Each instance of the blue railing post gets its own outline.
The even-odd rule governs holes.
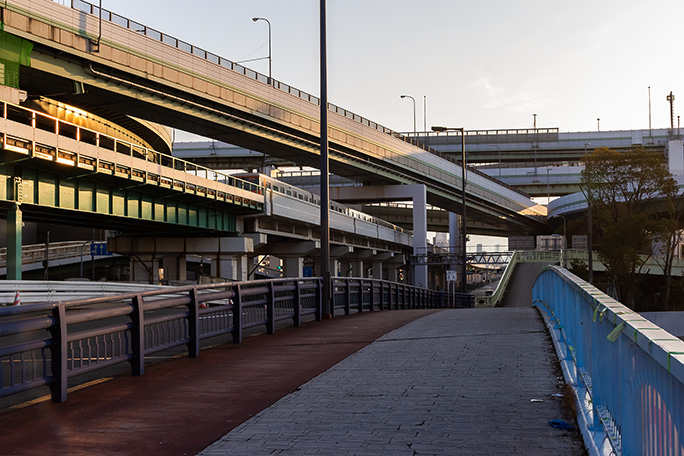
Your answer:
[[[52,343],[50,346],[51,357],[52,381],[50,384],[51,396],[52,402],[59,403],[67,400],[67,389],[68,367],[67,362],[68,358],[67,331],[67,326],[65,316],[65,306],[59,304],[52,310],[52,316],[54,320],[54,325],[50,330],[52,338]]]
[[[132,357],[130,361],[133,376],[140,376],[144,374],[144,361],[145,339],[144,306],[144,298],[140,295],[136,295],[132,300],[132,305],[133,309],[130,315],[132,324],[131,329],[131,345]]]
[[[191,358],[195,358],[199,356],[200,346],[200,327],[198,293],[197,288],[193,288],[189,293],[190,297],[190,302],[187,306],[189,314],[188,317],[188,333],[189,338],[188,345],[188,356]]]
[[[233,317],[233,342],[239,345],[242,341],[242,313],[241,292],[241,288],[240,284],[236,284],[234,292],[232,313]]]

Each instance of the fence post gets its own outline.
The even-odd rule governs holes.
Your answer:
[[[374,308],[375,294],[375,282],[372,278],[370,281],[370,297],[369,308],[371,312],[375,310]]]
[[[317,296],[315,311],[315,321],[321,321],[322,317],[322,303],[324,298],[323,295],[323,287],[322,280],[326,280],[323,278],[319,278],[317,282],[318,285],[316,294]],[[332,278],[330,278],[331,282],[332,287]]]
[[[384,285],[385,285],[384,281],[380,281],[380,285],[379,304],[379,309],[380,311],[384,311]]]
[[[275,334],[275,298],[274,285],[273,281],[269,281],[268,288],[269,288],[268,297],[268,301],[266,306],[267,322],[267,334]]]
[[[299,279],[295,279],[295,287],[293,300],[294,308],[294,321],[293,323],[295,327],[301,327],[301,308],[302,310],[301,295],[300,283]]]
[[[233,316],[233,343],[240,344],[242,340],[242,312],[240,286],[238,283],[235,287],[232,312]]]
[[[188,334],[189,338],[188,345],[188,356],[191,358],[195,358],[199,356],[200,346],[199,310],[198,293],[196,288],[194,288],[189,292],[190,298],[190,303],[187,305],[189,314],[188,317]]]
[[[363,312],[363,302],[364,298],[363,293],[363,279],[358,279],[359,285],[358,291],[359,299],[358,308],[358,312],[361,313]]]
[[[132,324],[131,329],[131,345],[132,357],[130,361],[133,376],[140,376],[144,374],[144,351],[145,347],[144,328],[144,311],[143,304],[144,300],[141,295],[136,295],[132,300],[133,309],[130,315]]]
[[[351,286],[350,282],[348,278],[345,278],[344,281],[346,289],[345,292],[345,315],[348,316],[350,315],[351,299]]]
[[[57,305],[52,311],[52,315],[54,319],[54,325],[50,330],[52,341],[50,348],[52,360],[51,361],[51,366],[53,378],[50,386],[52,402],[59,403],[67,400],[67,387],[68,367],[67,362],[68,358],[67,353],[68,348],[67,341],[67,326],[65,318],[65,307],[62,305]]]

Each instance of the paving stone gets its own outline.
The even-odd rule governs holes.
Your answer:
[[[585,453],[577,433],[558,431],[549,427],[548,420],[555,418],[573,419],[564,415],[560,402],[550,396],[559,391],[557,361],[549,338],[536,311],[531,308],[498,308],[494,309],[457,309],[426,316],[389,333],[333,367],[235,429],[204,450],[199,455],[266,454],[349,454],[474,455],[478,454],[579,455]],[[544,402],[530,402],[540,398]]]

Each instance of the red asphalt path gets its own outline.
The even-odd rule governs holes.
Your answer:
[[[197,359],[181,358],[148,367],[142,377],[123,376],[70,393],[68,401],[61,404],[46,402],[0,414],[0,454],[22,456],[56,454],[75,456],[136,454],[153,455],[194,455],[243,422],[313,378],[388,332],[435,311],[431,310],[405,310],[399,311],[370,312],[305,324],[300,328],[286,328],[273,335],[263,335],[247,338],[239,345],[227,344],[203,350]]]

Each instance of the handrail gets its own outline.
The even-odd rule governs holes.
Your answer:
[[[234,343],[241,343],[244,329],[264,326],[268,334],[276,331],[276,322],[291,320],[296,327],[301,325],[303,316],[311,315],[317,320],[321,320],[322,302],[322,277],[308,278],[291,278],[145,289],[139,288],[120,294],[74,299],[66,301],[44,301],[28,305],[0,307],[0,364],[11,367],[11,376],[0,368],[0,398],[43,385],[51,386],[53,402],[61,402],[67,400],[67,382],[69,378],[124,362],[130,362],[133,375],[143,375],[146,355],[175,347],[186,346],[190,357],[199,357],[200,340],[231,333]],[[440,308],[445,299],[441,293],[405,284],[369,279],[333,278],[335,309],[354,309],[358,312],[407,308]],[[462,304],[470,302],[468,297],[463,297]]]
[[[644,455],[667,454],[684,454],[684,445],[680,437],[684,431],[684,416],[681,412],[681,402],[684,395],[684,342],[566,270],[556,266],[549,266],[539,275],[533,289],[533,298],[550,330],[566,382],[574,386],[576,393],[575,400],[579,408],[578,421],[586,445],[591,455],[606,454],[635,454]]]

